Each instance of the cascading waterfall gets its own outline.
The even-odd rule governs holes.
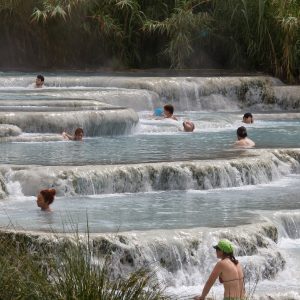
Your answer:
[[[62,88],[71,87],[87,87],[85,91],[78,90],[73,92],[74,97],[100,99],[104,102],[116,105],[124,105],[139,110],[148,110],[156,106],[171,103],[175,105],[178,110],[226,110],[239,109],[245,107],[256,107],[260,109],[265,108],[269,110],[277,107],[285,109],[295,109],[299,108],[299,98],[295,97],[293,91],[290,98],[289,93],[290,89],[287,90],[279,80],[271,77],[256,76],[250,77],[127,77],[121,76],[117,77],[105,76],[72,76],[58,77],[49,75],[46,79],[46,85],[51,88],[56,87]],[[32,77],[26,76],[20,78],[13,76],[0,76],[0,87],[5,88],[28,88],[32,82]],[[98,88],[93,92],[88,90],[91,88]],[[109,87],[116,90],[102,90]]]
[[[165,285],[168,293],[188,299],[201,290],[216,260],[212,247],[221,237],[233,241],[239,261],[244,265],[246,283],[260,281],[254,299],[300,299],[300,290],[295,283],[299,277],[298,262],[300,257],[299,178],[300,171],[299,116],[300,99],[297,86],[291,87],[274,78],[266,76],[228,77],[187,77],[71,75],[54,76],[46,74],[45,88],[34,89],[32,83],[35,75],[9,75],[0,73],[0,150],[1,154],[0,177],[0,223],[3,229],[8,223],[24,230],[22,234],[1,231],[0,235],[8,234],[10,238],[19,239],[23,233],[31,250],[40,243],[47,244],[50,248],[70,238],[70,234],[63,234],[59,224],[68,220],[78,221],[78,232],[84,231],[84,212],[90,221],[92,247],[103,257],[110,255],[112,260],[112,277],[125,275],[145,265],[155,271],[159,281]],[[57,197],[52,205],[54,213],[46,216],[36,208],[35,197],[41,189],[52,187],[57,190]],[[257,149],[238,150],[233,147],[236,136],[236,128],[242,125],[246,126],[250,137],[257,143]],[[154,109],[167,103],[173,104],[179,121],[159,120],[152,115]],[[84,127],[85,139],[83,143],[63,142],[61,131],[73,132],[78,127]],[[191,119],[196,125],[195,133],[182,132],[182,121]],[[240,122],[245,111],[254,111],[254,124],[246,125]],[[49,226],[58,232],[59,240],[49,233]],[[223,291],[218,284],[216,290],[217,300]]]
[[[185,190],[190,189],[201,190],[219,188],[235,187],[247,185],[254,185],[271,182],[280,179],[282,176],[293,173],[299,173],[300,152],[296,150],[271,151],[273,152],[258,151],[257,156],[240,159],[233,159],[229,161],[205,161],[162,163],[128,165],[124,166],[120,165],[112,166],[107,165],[88,167],[90,166],[64,167],[37,167],[39,166],[13,168],[7,173],[5,168],[2,174],[9,181],[15,181],[19,182],[22,188],[24,195],[36,195],[39,187],[46,184],[57,189],[59,194],[79,194],[84,195],[110,193],[128,193],[145,192],[155,190]]]
[[[292,239],[300,239],[300,213],[299,211],[297,212],[277,212],[274,217],[275,221],[279,224],[281,232],[281,234],[285,237]]]
[[[112,109],[102,110],[104,109],[98,111],[94,110],[90,111],[57,112],[26,112],[4,113],[0,113],[0,122],[7,124],[13,124],[21,128],[24,132],[41,133],[60,133],[65,130],[73,131],[78,127],[83,127],[87,136],[128,134],[137,123],[138,121],[138,117],[134,111],[129,109]]]

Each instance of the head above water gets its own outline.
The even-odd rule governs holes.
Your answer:
[[[46,189],[40,191],[37,197],[37,204],[41,209],[47,211],[45,210],[50,210],[50,204],[52,204],[54,200],[54,196],[56,195],[56,190],[54,189]]]
[[[217,245],[213,246],[214,249],[221,251],[226,254],[233,254],[234,249],[233,246],[230,241],[226,239],[223,239],[219,241]]]
[[[237,131],[237,135],[238,139],[243,139],[247,137],[247,131],[245,127],[243,126],[242,126],[238,128]]]
[[[77,128],[75,131],[74,136],[74,140],[82,140],[83,136],[84,136],[84,132],[82,128]]]
[[[174,112],[174,108],[173,105],[169,104],[168,104],[164,106],[164,113],[165,117],[172,117]]]
[[[238,260],[234,257],[234,248],[232,244],[229,240],[225,239],[223,239],[219,241],[217,245],[213,246],[214,249],[216,249],[217,258],[223,259],[228,258],[236,265],[238,264]]]
[[[36,87],[42,87],[44,83],[44,76],[39,74],[38,76],[37,74],[36,83]]]
[[[185,132],[193,132],[195,128],[195,127],[194,123],[191,121],[184,121],[183,123],[183,127]]]
[[[248,112],[244,114],[243,119],[243,123],[249,124],[253,123],[253,115],[250,113]]]

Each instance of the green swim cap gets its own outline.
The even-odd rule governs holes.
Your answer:
[[[212,247],[218,250],[222,250],[221,251],[227,254],[232,254],[234,250],[232,243],[228,240],[227,239],[224,239],[220,240],[216,246],[214,246]]]

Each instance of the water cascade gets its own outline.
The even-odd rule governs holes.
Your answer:
[[[72,228],[77,228],[82,242],[86,242],[85,230],[88,219],[91,245],[103,257],[111,256],[111,277],[125,275],[143,266],[148,266],[167,289],[168,293],[179,299],[190,299],[200,291],[216,261],[213,245],[221,238],[228,238],[235,245],[235,254],[244,267],[246,284],[258,282],[253,299],[300,299],[300,198],[300,99],[297,86],[286,86],[280,80],[268,76],[180,77],[169,77],[152,74],[140,77],[132,74],[111,75],[78,73],[57,75],[45,74],[45,87],[40,89],[33,88],[34,74],[0,73],[0,215],[1,237],[25,242],[33,252],[43,246],[58,247],[73,237]],[[36,195],[43,188],[56,188],[57,194],[50,215],[36,208]],[[256,149],[237,149],[234,145],[237,127],[246,126],[249,137],[255,141]],[[156,118],[152,110],[167,103],[173,104],[178,121]],[[82,142],[65,141],[61,134],[63,130],[73,134],[77,127],[82,127],[85,134]],[[183,120],[192,120],[196,127],[193,133],[183,132]],[[242,115],[250,110],[254,116],[254,124],[242,123]],[[213,291],[217,299],[222,299],[222,285],[216,284]]]

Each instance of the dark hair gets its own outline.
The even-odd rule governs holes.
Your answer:
[[[237,136],[241,138],[246,138],[247,136],[247,131],[245,127],[243,126],[242,126],[238,128],[237,131]]]
[[[173,114],[174,113],[174,109],[173,105],[169,104],[168,104],[164,106],[164,110],[165,110],[170,113]]]
[[[44,76],[40,74],[36,76],[38,77],[37,78],[41,80],[43,83],[44,81]]]
[[[80,134],[84,135],[84,132],[82,128],[77,128],[75,131],[75,135],[79,135]]]
[[[244,114],[243,118],[249,118],[249,117],[253,118],[252,114],[248,112]]]
[[[233,253],[227,253],[221,250],[218,246],[214,246],[215,249],[222,252],[224,257],[228,258],[236,265],[240,262],[235,258]]]
[[[229,258],[236,266],[239,262],[234,256],[233,253],[227,254],[229,253],[224,253],[223,251],[224,256]]]
[[[54,196],[56,195],[56,190],[54,189],[46,189],[41,191],[40,192],[40,193],[43,197],[45,202],[50,205],[54,200]]]

